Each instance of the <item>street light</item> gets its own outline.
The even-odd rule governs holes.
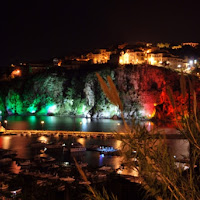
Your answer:
[[[7,120],[4,120],[4,122],[7,130]]]
[[[43,130],[44,121],[41,121],[42,128]]]
[[[81,121],[80,124],[80,134],[82,130],[82,125],[81,127],[82,123]]]

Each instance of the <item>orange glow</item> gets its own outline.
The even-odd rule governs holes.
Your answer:
[[[150,53],[151,51],[151,49],[149,49],[148,48],[147,53]]]
[[[154,117],[156,113],[156,109],[154,108],[153,112],[150,114],[149,115],[150,118],[153,118]]]
[[[119,61],[119,63],[122,64],[130,64],[129,53],[125,53],[124,55],[124,53],[120,56]]]
[[[58,64],[58,66],[61,66],[62,62],[63,61],[59,61]]]
[[[18,76],[21,76],[21,70],[17,69],[15,70],[11,73],[11,77],[14,78]]]
[[[153,65],[154,65],[156,61],[155,61],[153,57],[151,57],[148,59],[150,64]]]

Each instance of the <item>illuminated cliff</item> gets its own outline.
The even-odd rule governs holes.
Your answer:
[[[180,79],[179,75],[175,72],[165,68],[147,65],[127,65],[123,67],[104,65],[100,65],[99,68],[91,68],[88,70],[67,70],[63,69],[47,71],[35,75],[26,79],[15,79],[8,83],[1,82],[0,105],[0,109],[1,113],[14,114],[55,115],[72,115],[99,118],[105,117],[108,118],[115,116],[120,116],[118,108],[110,104],[101,90],[95,74],[97,70],[105,80],[108,75],[111,76],[118,88],[124,107],[124,111],[125,117],[138,117],[162,119],[173,119],[173,110],[166,91],[167,86],[170,86],[174,92],[177,105],[181,100],[179,79]],[[197,97],[199,93],[198,88],[199,83],[196,78]]]

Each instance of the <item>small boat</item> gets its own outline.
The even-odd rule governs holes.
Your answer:
[[[45,146],[45,144],[40,142],[35,142],[37,143],[34,143],[30,145],[32,149],[33,148],[44,148]]]
[[[12,195],[16,195],[20,193],[21,193],[22,189],[20,189],[22,188],[18,189],[10,191],[10,192]]]
[[[103,167],[99,168],[100,169],[98,170],[109,171],[113,169],[109,166],[101,166]]]
[[[88,166],[88,163],[85,163],[81,162],[77,164],[79,165],[79,166],[83,168]]]
[[[84,185],[90,185],[92,183],[89,181],[79,181],[79,184]]]
[[[12,161],[12,159],[10,158],[3,158],[1,159],[0,160],[0,167],[2,164],[2,166],[10,164]]]
[[[70,153],[71,152],[82,152],[86,151],[86,149],[85,146],[84,148],[82,144],[78,143],[71,143]]]
[[[55,158],[48,156],[50,157],[43,158],[42,161],[45,162],[51,162],[55,161]]]
[[[107,175],[105,174],[98,174],[98,178],[104,178],[102,179],[107,178]]]
[[[7,190],[9,186],[7,185],[9,184],[0,183],[0,190]]]
[[[75,181],[75,179],[71,177],[67,177],[65,178],[60,178],[61,181],[71,182]]]
[[[106,146],[102,145],[98,147],[97,150],[97,151],[105,153],[110,153],[115,152],[118,150],[116,149],[111,146]]]
[[[4,158],[7,157],[11,158],[17,155],[17,152],[13,150],[8,150],[4,152],[3,155]]]
[[[65,185],[62,185],[58,187],[58,191],[64,191],[65,189]]]
[[[27,161],[23,161],[19,162],[19,165],[24,166],[29,166],[31,164],[30,160],[25,160]]]

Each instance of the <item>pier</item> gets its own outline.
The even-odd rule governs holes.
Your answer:
[[[4,135],[19,135],[17,134],[28,136],[35,135],[39,135],[39,136],[43,135],[48,136],[72,136],[79,137],[77,136],[86,137],[101,137],[110,138],[114,138],[114,137],[116,133],[114,132],[93,132],[77,131],[73,131],[55,130],[6,130],[1,134]],[[163,138],[168,139],[187,139],[184,135],[180,134],[162,134]]]
[[[61,136],[75,136],[92,137],[99,137],[97,136],[104,137],[114,137],[114,133],[112,132],[92,132],[76,131],[72,131],[54,130],[5,130],[5,132],[1,135],[19,135],[17,134],[30,136],[33,135],[38,135]]]

